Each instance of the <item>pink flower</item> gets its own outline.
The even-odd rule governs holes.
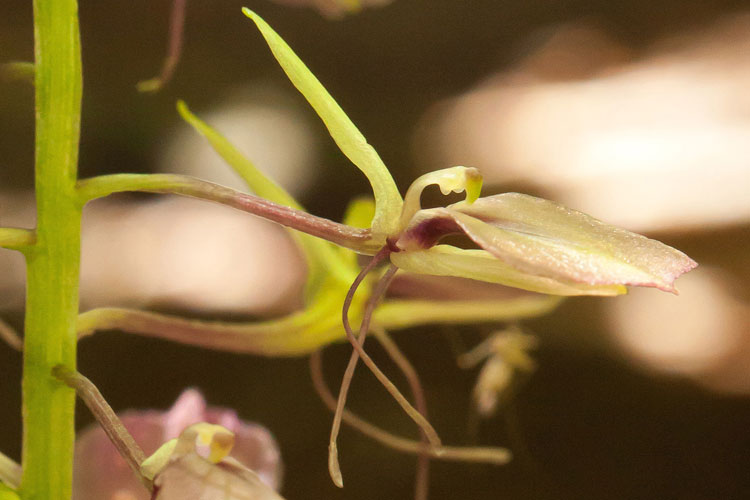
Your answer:
[[[140,411],[127,411],[120,416],[124,425],[147,455],[151,455],[165,442],[178,437],[185,428],[200,422],[218,424],[234,433],[235,439],[231,455],[236,460],[256,473],[264,483],[275,489],[280,486],[282,469],[278,446],[269,431],[260,425],[241,421],[234,410],[208,406],[200,392],[194,389],[185,390],[171,408],[166,413],[152,410]],[[147,500],[152,496],[135,476],[99,426],[93,426],[81,432],[76,442],[73,493],[74,500]]]

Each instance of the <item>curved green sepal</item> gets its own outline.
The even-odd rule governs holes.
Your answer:
[[[266,176],[229,141],[222,135],[191,112],[185,102],[181,100],[177,102],[177,109],[182,118],[200,134],[206,138],[214,150],[241,176],[251,190],[259,196],[279,204],[300,210],[305,210],[289,193]],[[328,273],[333,274],[345,282],[350,282],[356,275],[358,271],[347,268],[341,263],[338,251],[338,247],[318,238],[291,229],[289,232],[301,248],[307,261],[308,273],[306,296],[311,297],[317,290]]]
[[[323,86],[286,43],[262,18],[248,8],[242,8],[243,13],[254,22],[265,39],[274,56],[293,84],[303,95],[325,124],[334,140],[342,152],[365,174],[372,186],[376,203],[376,211],[372,224],[373,238],[385,241],[385,237],[397,231],[403,202],[396,185],[388,170],[377,153]]]
[[[87,311],[79,316],[77,327],[79,338],[104,330],[116,330],[159,338],[212,349],[269,356],[297,356],[309,354],[319,348],[333,342],[346,340],[345,333],[341,321],[341,307],[348,288],[330,280],[324,283],[314,300],[303,310],[278,319],[248,323],[235,323],[195,320],[162,314],[122,308],[104,308]],[[354,325],[360,321],[367,298],[366,287],[361,287],[355,295],[350,312],[350,320]]]
[[[290,194],[267,177],[228,140],[217,131],[192,113],[184,101],[178,100],[176,107],[180,116],[200,134],[206,138],[212,147],[243,179],[251,190],[258,195],[276,203],[300,210],[305,210]]]

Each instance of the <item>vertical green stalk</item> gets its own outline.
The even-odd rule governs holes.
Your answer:
[[[27,291],[23,383],[23,474],[20,492],[23,500],[68,500],[71,494],[74,429],[74,391],[52,377],[51,368],[60,364],[74,371],[76,356],[76,318],[78,311],[78,297],[81,211],[75,193],[80,121],[82,82],[77,1],[73,0],[34,0],[36,116],[36,157],[37,241],[27,253]]]

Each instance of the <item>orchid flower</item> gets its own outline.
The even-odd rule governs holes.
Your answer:
[[[517,309],[497,302],[481,304],[491,312],[459,306],[442,315],[440,302],[430,302],[420,310],[407,302],[398,307],[388,300],[378,303],[397,272],[466,279],[559,296],[582,295],[617,295],[627,292],[627,285],[652,287],[676,293],[673,280],[697,265],[692,259],[667,245],[607,224],[553,202],[517,193],[481,197],[481,176],[476,168],[458,166],[422,175],[410,186],[403,198],[380,157],[325,89],[282,39],[256,13],[244,8],[243,12],[254,21],[285,73],[322,119],[340,150],[366,175],[373,189],[374,205],[359,203],[350,213],[344,226],[310,216],[282,189],[265,178],[221,136],[189,112],[182,102],[177,107],[184,118],[209,140],[216,151],[243,176],[253,192],[265,199],[257,214],[309,234],[294,233],[309,266],[306,309],[284,318],[245,325],[200,322],[123,309],[94,310],[80,316],[79,330],[83,335],[95,330],[116,328],[216,348],[272,355],[301,355],[343,337],[339,321],[355,350],[342,383],[330,444],[329,468],[336,484],[342,485],[337,459],[336,438],[349,383],[360,357],[422,429],[433,447],[441,445],[436,433],[419,412],[413,408],[363,350],[364,337],[371,328],[403,327],[421,323],[508,319],[538,314],[553,307],[559,299],[535,295],[530,307]],[[208,186],[198,188],[181,179],[174,192],[220,201],[252,212],[248,205],[260,206],[259,202]],[[424,188],[436,184],[444,194],[465,192],[466,200],[440,208],[422,209],[420,199]],[[466,249],[443,243],[442,238],[454,234],[466,235],[477,247]],[[392,264],[376,283],[366,275],[385,262]],[[361,271],[354,252],[374,257]],[[91,197],[96,184],[82,180],[78,188]],[[357,320],[361,327],[357,338],[349,322]],[[164,186],[142,189],[169,193]],[[344,303],[340,320],[335,316]],[[338,247],[315,237],[327,238]]]
[[[402,198],[389,172],[375,151],[320,83],[275,31],[256,14],[245,7],[242,11],[255,22],[283,70],[320,116],[343,153],[366,175],[373,188],[376,205],[368,240],[359,243],[356,249],[373,255],[381,248],[389,248],[391,262],[401,269],[419,273],[464,277],[557,295],[614,295],[626,293],[625,285],[648,286],[674,292],[674,278],[696,266],[695,262],[681,252],[659,242],[601,222],[589,216],[546,200],[511,192],[480,199],[481,177],[476,168],[455,167],[426,174],[416,180]],[[421,210],[420,198],[425,186],[437,184],[444,194],[466,192],[466,200],[443,208]],[[438,244],[443,236],[462,232],[478,246],[478,251]]]
[[[59,366],[52,372],[63,382],[74,388],[98,420],[99,425],[83,432],[76,441],[74,500],[144,500],[148,499],[175,500],[239,500],[244,499],[281,500],[275,490],[279,487],[281,472],[279,453],[275,440],[265,428],[259,425],[240,421],[234,411],[207,406],[201,394],[195,390],[186,390],[169,411],[162,413],[153,411],[130,412],[120,419],[109,406],[92,382],[79,373],[69,371]],[[147,459],[144,449],[151,454]]]
[[[587,215],[546,200],[515,193],[480,198],[481,178],[478,169],[459,166],[426,174],[417,179],[402,198],[389,172],[376,152],[316,78],[283,40],[261,17],[245,7],[244,14],[253,20],[285,73],[319,115],[342,152],[365,174],[373,188],[375,206],[368,236],[364,241],[352,241],[352,249],[375,256],[373,262],[389,259],[392,265],[391,280],[397,268],[423,274],[460,277],[501,284],[532,291],[560,295],[618,295],[626,292],[626,285],[649,286],[676,293],[674,279],[698,264],[681,252],[659,242],[601,222]],[[369,317],[366,310],[357,339],[348,324],[348,307],[355,292],[350,291],[344,304],[343,320],[347,336],[355,349],[342,385],[330,445],[329,468],[335,483],[341,486],[335,439],[349,383],[359,356],[387,388],[387,382],[362,347],[369,325]],[[438,185],[443,194],[466,192],[466,200],[443,208],[421,209],[421,192],[429,185]],[[440,243],[441,239],[452,234],[464,234],[477,245],[478,249],[465,249]],[[439,442],[429,426],[399,401],[434,444]],[[377,292],[368,305],[377,301]]]

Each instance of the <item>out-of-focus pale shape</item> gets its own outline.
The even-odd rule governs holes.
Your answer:
[[[227,208],[191,199],[165,197],[146,202],[113,198],[94,201],[84,212],[81,273],[81,302],[84,309],[105,306],[131,306],[148,304],[191,309],[206,312],[226,312],[242,314],[274,314],[292,311],[300,305],[305,266],[297,248],[283,229],[271,223]],[[0,310],[20,309],[23,305],[25,266],[22,254],[11,251],[0,251]],[[33,227],[35,223],[33,194],[0,195],[0,223],[5,226]]]
[[[207,112],[200,113],[202,117],[231,142],[264,173],[295,196],[305,191],[313,179],[318,158],[318,148],[308,116],[290,102],[286,96],[272,89],[257,85],[236,92]],[[160,171],[185,174],[208,180],[243,191],[249,189],[240,177],[189,125],[183,123],[170,139],[160,162]]]
[[[323,14],[330,17],[338,18],[348,13],[354,13],[365,7],[378,7],[386,5],[394,0],[273,0],[275,3],[297,7],[310,6],[317,8]]]
[[[703,33],[671,41],[635,62],[595,70],[584,65],[580,72],[574,66],[567,76],[559,69],[562,49],[548,46],[516,70],[493,77],[465,95],[439,105],[425,118],[418,152],[436,152],[427,159],[430,165],[460,162],[481,167],[487,181],[496,183],[511,182],[535,185],[555,199],[615,224],[641,231],[700,227],[710,224],[732,224],[750,219],[750,117],[750,16],[720,24]],[[544,57],[544,50],[556,54],[555,58]],[[618,64],[622,58],[613,54],[613,61]],[[557,65],[548,71],[545,65]]]
[[[161,198],[140,203],[104,200],[94,202],[84,215],[82,248],[81,291],[82,308],[86,309],[100,306],[154,304],[212,312],[257,313],[285,312],[298,307],[305,273],[304,262],[289,236],[278,226],[240,212],[200,201],[181,198]]]
[[[750,308],[733,297],[719,274],[709,268],[699,268],[680,279],[680,295],[656,294],[634,288],[630,294],[606,303],[611,326],[616,338],[627,353],[640,363],[651,369],[692,377],[717,389],[732,391],[750,391]]]

